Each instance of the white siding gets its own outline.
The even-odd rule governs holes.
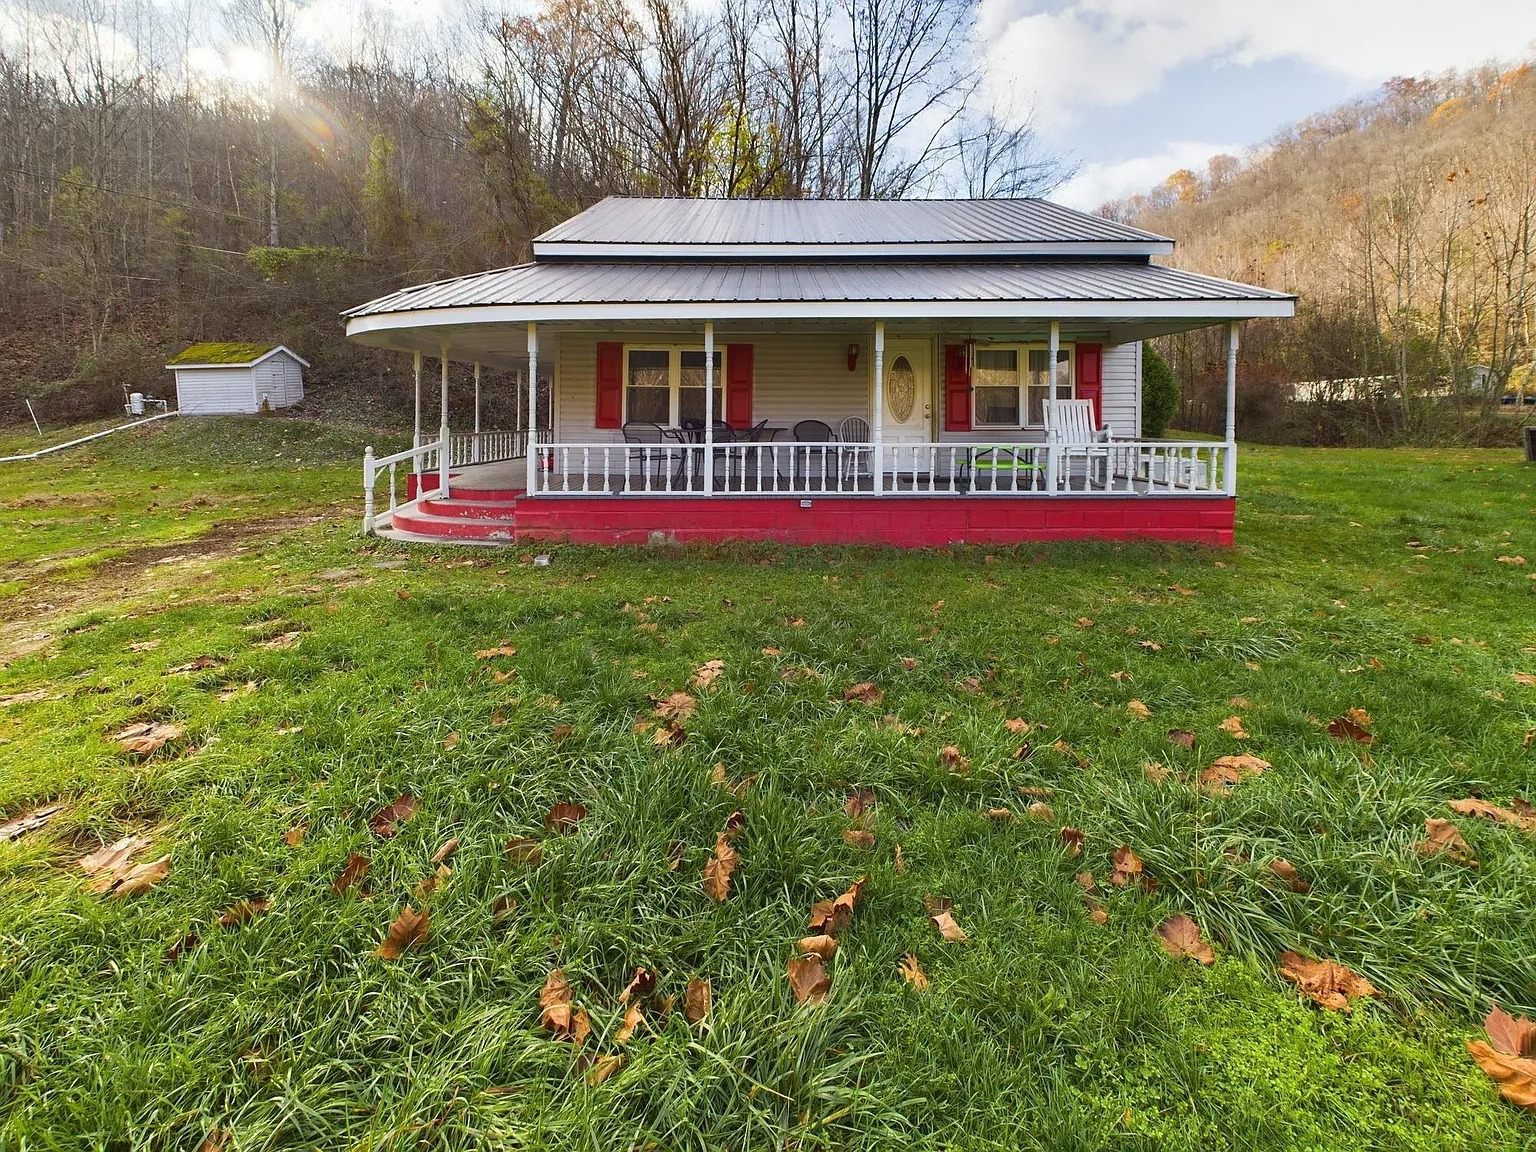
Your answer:
[[[252,369],[246,366],[180,369],[175,370],[178,406],[182,413],[189,415],[251,413],[256,411],[256,401],[252,378]]]
[[[1117,439],[1138,439],[1140,434],[1139,342],[1117,345],[1105,345],[1103,352],[1102,380],[1103,386],[1102,399],[1103,419]]]
[[[255,375],[254,389],[257,411],[264,395],[272,409],[281,408],[298,402],[303,397],[302,382],[302,365],[281,350],[253,368]]]

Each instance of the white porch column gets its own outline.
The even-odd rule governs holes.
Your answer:
[[[448,345],[446,341],[440,343],[440,420],[439,437],[441,446],[439,456],[439,495],[445,499],[450,495],[450,474],[451,456],[448,408],[449,400],[449,368]]]
[[[1057,363],[1060,346],[1060,321],[1052,320],[1049,327],[1046,407],[1045,414],[1047,433],[1047,490],[1055,493],[1062,460],[1058,445],[1054,440],[1056,425],[1054,410],[1057,386]],[[1068,483],[1071,477],[1062,477]]]
[[[528,369],[527,384],[527,424],[525,432],[526,486],[527,494],[532,495],[536,490],[538,459],[537,432],[537,362],[538,356],[537,325],[534,321],[527,324]]]
[[[1239,321],[1229,321],[1227,348],[1225,434],[1226,447],[1225,490],[1228,496],[1236,496],[1235,408],[1236,404],[1236,368],[1239,343]]]
[[[885,321],[877,321],[874,329],[872,419],[871,423],[872,431],[873,486],[876,495],[884,491],[883,424],[883,360],[885,345]]]
[[[481,452],[480,443],[481,421],[481,365],[479,361],[475,361],[473,367],[474,402],[473,417],[473,426],[474,438],[472,444],[472,461],[479,464]]]
[[[713,455],[714,441],[713,426],[714,420],[713,397],[714,373],[713,363],[714,357],[714,322],[706,322],[704,333],[705,367],[704,467],[704,492],[706,496],[714,494],[714,459]]]
[[[414,414],[412,448],[418,450],[422,441],[422,380],[423,356],[419,350],[413,353],[414,392]],[[412,458],[412,474],[419,477],[421,460],[419,453]]]

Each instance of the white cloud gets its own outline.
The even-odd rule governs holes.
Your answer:
[[[1203,172],[1210,157],[1220,153],[1242,154],[1243,146],[1199,141],[1173,141],[1155,153],[1113,162],[1092,162],[1084,164],[1075,177],[1052,194],[1052,199],[1075,208],[1092,211],[1109,200],[1144,191],[1166,179],[1168,175],[1182,168]]]
[[[1033,0],[982,0],[979,32],[988,54],[988,75],[995,89],[1029,88],[1039,93],[1042,128],[1059,129],[1072,123],[1074,106],[1125,104],[1157,90],[1167,72],[1191,64],[1244,66],[1288,58],[1366,85],[1394,75],[1418,74],[1479,63],[1493,56],[1520,54],[1536,37],[1536,4],[1523,0],[1294,0],[1269,4],[1254,0],[1068,0],[1045,9]]]

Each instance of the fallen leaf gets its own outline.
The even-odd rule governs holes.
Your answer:
[[[1233,737],[1240,740],[1249,738],[1249,733],[1245,730],[1240,716],[1232,715],[1220,723],[1219,728]]]
[[[818,1003],[824,1001],[831,988],[831,976],[826,972],[822,958],[817,954],[795,957],[788,962],[787,976],[797,1004]]]
[[[926,990],[929,985],[929,980],[918,959],[914,954],[907,953],[899,963],[899,971],[902,977],[914,990],[921,991]]]
[[[417,800],[408,794],[402,793],[396,801],[377,812],[369,821],[369,828],[378,838],[386,839],[394,837],[398,830],[398,824],[409,820],[416,810]]]
[[[156,639],[133,642],[127,645],[127,651],[134,653],[140,653],[153,650],[160,646],[161,641]]]
[[[782,654],[782,650],[776,647],[770,647],[765,647],[760,650],[762,655],[772,657],[776,657]]]
[[[857,828],[852,828],[843,830],[842,837],[843,842],[850,846],[866,850],[873,849],[875,842],[875,834],[872,830]]]
[[[1241,710],[1251,707],[1251,703],[1247,697],[1240,696],[1234,696],[1229,699],[1229,706]]]
[[[172,667],[167,670],[168,674],[183,674],[206,669],[220,663],[221,659],[205,655],[194,658],[189,662]]]
[[[914,657],[903,657],[900,662],[904,670],[910,671],[915,670],[918,662]]]
[[[419,948],[427,939],[429,928],[429,910],[424,908],[418,914],[408,903],[390,926],[376,954],[384,960],[397,960],[408,950]]]
[[[697,667],[690,685],[702,690],[707,690],[724,670],[725,666],[724,661],[719,659],[712,659]]]
[[[436,851],[430,859],[429,863],[434,866],[442,864],[456,852],[459,846],[458,838],[450,838]]]
[[[577,1036],[582,1019],[573,1003],[573,990],[562,969],[557,968],[550,971],[539,996],[540,1020],[543,1027],[560,1038],[573,1040],[578,1044],[582,1041]]]
[[[1163,762],[1147,760],[1143,762],[1142,767],[1143,776],[1149,783],[1160,784],[1167,780],[1173,773]]]
[[[1004,725],[1010,733],[1021,735],[1027,735],[1030,730],[1030,724],[1021,718],[1012,718],[1004,721]]]
[[[1500,1052],[1524,1058],[1536,1058],[1536,1023],[1524,1017],[1514,1018],[1494,1004],[1485,1021],[1485,1030],[1493,1047]]]
[[[493,921],[499,922],[510,916],[518,906],[518,902],[515,897],[508,895],[502,895],[492,902],[492,911]]]
[[[442,745],[445,750],[452,750],[460,743],[461,737],[459,732],[455,731],[449,734],[444,740]]]
[[[1363,745],[1369,745],[1374,743],[1375,737],[1367,729],[1349,714],[1335,718],[1328,726],[1328,731],[1330,735],[1336,738],[1353,740]]]
[[[844,693],[844,700],[857,700],[868,706],[876,705],[883,700],[883,691],[870,682],[860,682],[846,689]]]
[[[1215,955],[1211,945],[1204,940],[1200,929],[1193,919],[1183,914],[1175,914],[1158,925],[1156,932],[1159,941],[1166,952],[1175,959],[1187,957],[1192,958],[1204,965],[1214,964]]]
[[[1497,557],[1497,562],[1517,566],[1524,566],[1527,562],[1524,556],[1518,555],[1501,555]]]
[[[1480,1039],[1467,1042],[1468,1050],[1477,1064],[1499,1087],[1500,1094],[1507,1100],[1528,1110],[1536,1111],[1536,1060],[1518,1057],[1497,1050]]]
[[[837,949],[837,942],[834,936],[824,934],[803,937],[798,944],[799,951],[803,954],[814,954],[819,956],[824,960],[830,960],[834,955]]]
[[[361,854],[352,854],[348,858],[343,869],[333,881],[332,888],[334,893],[339,894],[359,885],[367,875],[371,867],[371,861]]]
[[[228,703],[242,696],[249,695],[257,691],[259,685],[253,680],[248,680],[244,683],[229,686],[218,692],[216,696],[217,700],[222,703]]]
[[[7,842],[18,839],[24,834],[44,828],[56,814],[62,810],[62,805],[53,805],[40,808],[15,818],[0,826],[0,843]]]
[[[184,734],[184,730],[180,725],[154,722],[141,722],[129,726],[113,737],[123,750],[140,755],[149,755],[168,743],[178,739]]]
[[[586,1080],[588,1084],[594,1086],[599,1085],[616,1073],[623,1065],[624,1059],[622,1055],[616,1054],[597,1055],[586,1072]]]
[[[634,970],[634,975],[631,981],[620,994],[618,999],[621,1004],[627,1003],[632,999],[638,999],[648,997],[654,993],[656,984],[656,976],[643,966],[637,966]]]
[[[708,1016],[711,1005],[711,984],[708,979],[692,978],[687,984],[684,995],[684,1014],[689,1023],[698,1024]]]
[[[1514,826],[1528,832],[1536,831],[1536,817],[1525,815],[1513,808],[1507,808],[1476,798],[1468,798],[1448,801],[1448,806],[1459,814],[1478,817]]]
[[[141,895],[148,891],[168,875],[171,859],[170,855],[164,855],[156,860],[136,866],[114,881],[107,891],[112,897],[121,897]]]
[[[1426,835],[1417,845],[1418,851],[1425,855],[1443,854],[1458,862],[1477,867],[1477,862],[1470,847],[1456,826],[1451,821],[1439,818],[1428,818],[1425,823]]]
[[[969,770],[971,761],[962,754],[957,746],[949,745],[940,749],[938,754],[941,762],[950,772],[963,773]]]
[[[703,884],[706,894],[717,903],[724,902],[729,895],[731,878],[740,860],[739,855],[731,845],[727,833],[717,833],[715,850],[706,865],[703,874]]]
[[[1296,984],[1301,992],[1326,1009],[1349,1012],[1351,1000],[1379,994],[1369,981],[1343,966],[1327,960],[1318,960],[1287,950],[1279,957],[1279,974]]]
[[[991,808],[982,810],[981,815],[983,819],[993,822],[1009,822],[1013,820],[1013,813],[1011,809],[1004,807],[1000,808]]]
[[[836,936],[842,932],[850,922],[863,888],[869,877],[863,875],[849,889],[834,899],[817,901],[813,906],[807,927],[814,933]]]
[[[1140,882],[1144,869],[1142,860],[1127,846],[1122,845],[1111,854],[1112,872],[1108,878],[1110,883],[1118,887],[1125,887]]]
[[[1144,640],[1139,642],[1139,646],[1143,649],[1154,653],[1161,652],[1163,648],[1162,644],[1149,640]]]
[[[545,829],[552,834],[561,835],[574,831],[581,821],[588,817],[588,810],[580,803],[562,802],[554,805],[545,816]]]
[[[1536,674],[1516,671],[1512,673],[1512,677],[1516,682],[1526,686],[1536,686]]]
[[[967,938],[966,933],[955,921],[951,912],[947,909],[929,917],[941,936],[946,942],[953,943],[964,942]]]
[[[508,839],[504,845],[504,851],[511,862],[536,868],[542,861],[542,846],[538,841],[530,838],[514,836]]]
[[[515,669],[497,670],[492,669],[492,678],[494,683],[505,683],[514,679],[517,677],[517,670]]]
[[[1110,679],[1117,683],[1124,683],[1129,682],[1134,679],[1133,675],[1129,672],[1124,670],[1119,670],[1110,673]]]
[[[1186,749],[1192,749],[1196,740],[1195,733],[1187,730],[1173,729],[1168,731],[1167,736],[1171,743]]]
[[[1075,623],[1077,627],[1085,629],[1094,626],[1094,620],[1085,616],[1078,618]]]
[[[1306,880],[1302,878],[1294,865],[1286,859],[1276,856],[1267,863],[1267,869],[1293,891],[1300,893],[1305,893],[1311,891],[1311,886]]]
[[[433,873],[425,877],[415,885],[413,892],[418,901],[425,901],[442,885],[446,883],[452,877],[452,871],[447,865],[439,864]]]
[[[0,707],[10,707],[15,705],[39,702],[46,699],[48,694],[46,689],[36,689],[18,693],[0,695]]]
[[[265,896],[256,896],[236,902],[225,910],[216,920],[220,927],[234,927],[245,923],[270,910],[270,902]]]
[[[979,695],[982,689],[981,682],[976,676],[968,676],[962,680],[960,686],[962,690],[971,695]]]
[[[627,1043],[643,1021],[643,1012],[641,1004],[637,1001],[628,1005],[620,1027],[614,1035],[613,1042],[620,1045]]]
[[[1140,720],[1146,720],[1150,718],[1151,712],[1149,708],[1143,702],[1138,699],[1133,699],[1127,703],[1126,708],[1127,713]]]
[[[1026,813],[1031,819],[1042,822],[1049,823],[1054,821],[1055,815],[1052,807],[1043,801],[1037,800],[1030,803],[1026,808]]]
[[[652,715],[666,722],[676,724],[683,723],[692,717],[697,707],[697,701],[686,692],[675,692],[657,703]]]
[[[479,660],[487,660],[499,657],[511,657],[517,655],[517,648],[509,645],[503,645],[497,647],[479,650],[474,653],[474,657]]]
[[[551,733],[551,739],[556,742],[562,741],[571,735],[574,729],[571,725],[565,724],[555,726]]]
[[[871,789],[860,788],[848,796],[844,805],[844,812],[851,819],[857,819],[874,810],[877,802],[875,793]]]
[[[1075,857],[1081,854],[1085,836],[1084,832],[1077,828],[1068,826],[1060,829],[1059,836],[1063,848],[1068,855]]]
[[[1229,795],[1231,786],[1251,776],[1260,774],[1271,767],[1268,762],[1258,757],[1247,754],[1221,756],[1201,772],[1199,783],[1201,790],[1209,795],[1218,797]]]
[[[130,835],[108,846],[104,846],[80,859],[78,865],[87,876],[99,876],[98,881],[91,886],[93,891],[102,892],[111,886],[118,874],[124,871],[131,857],[151,842],[148,836]]]
[[[1169,590],[1173,591],[1182,596],[1188,597],[1192,597],[1197,594],[1194,590],[1175,583],[1169,586]]]
[[[297,646],[303,633],[296,631],[289,631],[257,642],[257,646],[268,649],[280,650],[291,649]]]

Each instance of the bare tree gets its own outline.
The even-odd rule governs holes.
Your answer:
[[[279,242],[279,178],[278,165],[279,127],[289,96],[289,60],[300,6],[297,0],[228,0],[223,14],[231,32],[250,46],[264,49],[267,63],[266,126],[268,161],[268,244],[275,248]]]
[[[1045,195],[1076,175],[1076,166],[1067,164],[1060,156],[1043,150],[1035,133],[1033,108],[1022,115],[1002,112],[995,106],[979,114],[967,114],[956,122],[956,147],[959,171],[965,195],[972,198],[1008,198]]]

